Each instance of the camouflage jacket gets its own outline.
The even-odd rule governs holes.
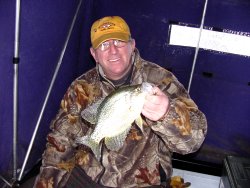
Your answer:
[[[50,125],[52,130],[47,137],[47,144],[46,149],[43,155],[43,160],[39,175],[37,177],[34,187],[42,187],[46,188],[57,187],[67,187],[69,178],[73,169],[78,168],[82,169],[87,178],[100,185],[111,187],[144,187],[161,184],[159,168],[163,169],[167,177],[171,177],[172,173],[172,167],[171,158],[173,152],[185,154],[197,151],[203,142],[207,131],[207,124],[205,116],[198,108],[186,91],[173,74],[156,64],[143,60],[136,48],[135,52],[134,65],[131,77],[130,84],[138,84],[146,81],[155,84],[167,94],[170,100],[170,105],[168,113],[159,121],[151,121],[145,118],[143,122],[144,133],[141,133],[137,126],[133,125],[122,148],[117,152],[109,151],[103,146],[102,153],[102,160],[98,162],[90,149],[85,146],[76,146],[74,143],[75,138],[92,133],[94,128],[82,119],[80,114],[83,109],[98,98],[106,96],[116,88],[112,84],[102,76],[98,70],[98,66],[90,70],[72,82],[61,102],[61,106],[57,115]],[[82,186],[87,188],[87,184]],[[85,178],[83,175],[79,178]]]

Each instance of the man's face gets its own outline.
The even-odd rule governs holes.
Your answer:
[[[97,49],[90,48],[90,51],[96,62],[97,63],[99,63],[103,70],[105,74],[108,78],[113,80],[117,80],[123,77],[130,69],[132,63],[130,60],[135,47],[135,41],[131,40],[124,45],[126,46],[118,47],[114,44],[114,40],[109,40],[104,42],[108,43],[109,47],[103,51],[102,50],[100,45]]]

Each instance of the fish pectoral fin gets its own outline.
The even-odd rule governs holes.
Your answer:
[[[96,142],[92,139],[91,138],[90,136],[82,136],[84,137],[76,138],[75,143],[80,144],[82,144],[90,148],[94,154],[98,161],[100,161],[101,155],[101,145],[98,145],[100,144]]]
[[[100,161],[101,157],[101,147],[102,149],[101,145],[99,145],[97,144],[96,146],[91,148],[94,154],[98,161]]]
[[[129,128],[128,127],[125,131],[118,135],[114,137],[106,137],[105,140],[105,144],[107,148],[113,151],[117,151],[122,148],[123,145],[129,131],[131,127],[130,125]]]
[[[139,116],[136,120],[135,118],[135,122],[140,129],[141,129],[141,130],[143,134],[143,120],[141,116]]]

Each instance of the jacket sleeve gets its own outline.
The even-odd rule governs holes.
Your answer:
[[[51,123],[51,131],[47,137],[47,142],[46,149],[42,157],[42,164],[39,175],[36,178],[35,182],[34,187],[41,188],[63,187],[67,181],[74,166],[78,159],[76,154],[76,150],[73,141],[78,134],[85,134],[87,130],[83,128],[87,126],[82,126],[83,123],[80,117],[80,113],[82,108],[87,105],[88,101],[90,100],[90,96],[85,92],[94,92],[89,89],[85,89],[83,84],[77,82],[73,82],[62,99],[59,111],[55,119]]]
[[[207,133],[207,123],[205,115],[200,111],[185,89],[171,73],[171,76],[161,82],[159,86],[165,93],[169,97],[170,103],[168,110],[164,117],[160,120],[156,122],[148,122],[152,125],[151,128],[161,137],[168,148],[173,152],[182,154],[186,154],[194,152],[198,150],[203,142]]]

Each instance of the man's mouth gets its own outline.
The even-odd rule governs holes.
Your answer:
[[[120,58],[117,58],[113,59],[109,59],[110,62],[116,62],[120,60]]]

